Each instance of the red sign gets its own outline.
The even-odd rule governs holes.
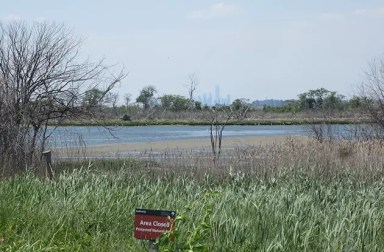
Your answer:
[[[162,235],[166,231],[171,230],[174,226],[175,222],[176,212],[174,211],[152,210],[146,209],[135,209],[135,224],[134,237],[137,239],[154,240]]]

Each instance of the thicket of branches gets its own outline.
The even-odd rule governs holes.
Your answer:
[[[374,59],[369,66],[369,70],[365,72],[365,78],[362,84],[361,89],[361,93],[364,100],[363,105],[364,111],[369,117],[374,125],[376,138],[384,139],[384,63],[383,59]]]
[[[103,60],[94,63],[86,59],[82,61],[79,54],[80,42],[63,25],[40,23],[29,25],[23,22],[13,22],[6,25],[0,25],[0,168],[13,170],[24,170],[41,157],[40,153],[44,150],[47,137],[47,128],[49,120],[54,120],[58,122],[68,119],[80,119],[92,117],[99,101],[124,77],[123,71],[113,76],[108,67],[103,64]],[[85,96],[89,94],[89,90],[96,89],[103,91],[98,96],[98,100],[91,103],[84,103]]]

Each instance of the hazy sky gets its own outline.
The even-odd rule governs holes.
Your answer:
[[[174,94],[187,95],[188,74],[196,73],[200,79],[196,94],[213,93],[216,85],[220,85],[222,98],[230,93],[232,99],[237,98],[263,99],[267,98],[284,99],[297,98],[297,94],[321,87],[349,96],[354,95],[354,88],[361,80],[369,61],[376,57],[384,56],[384,0],[240,0],[236,1],[166,0],[139,1],[121,0],[98,1],[94,0],[68,0],[64,1],[42,0],[0,0],[0,19],[3,23],[13,19],[31,21],[52,21],[65,24],[77,35],[83,38],[83,52],[95,59],[105,57],[109,64],[124,65],[129,74],[118,89],[119,94],[130,93],[135,98],[142,87],[149,85],[156,86],[160,94]]]

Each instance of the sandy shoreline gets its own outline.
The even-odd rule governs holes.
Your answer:
[[[211,146],[209,137],[204,139],[180,140],[156,141],[141,143],[112,144],[100,146],[89,146],[85,148],[57,149],[61,156],[73,156],[76,154],[84,154],[94,156],[116,155],[121,154],[147,152],[160,152],[172,150],[210,150]],[[231,148],[243,148],[251,146],[279,143],[286,141],[288,137],[286,136],[253,136],[249,137],[233,137],[223,138],[222,143],[222,149]],[[305,139],[308,137],[298,136],[292,136],[290,138],[301,139]]]

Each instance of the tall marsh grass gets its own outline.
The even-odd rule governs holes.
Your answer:
[[[316,178],[333,179],[340,176],[345,177],[350,177],[362,179],[375,179],[384,175],[384,143],[381,141],[328,141],[321,142],[308,138],[301,138],[287,137],[283,142],[279,141],[263,144],[258,144],[246,147],[241,147],[233,149],[224,149],[223,154],[219,162],[214,163],[212,155],[209,149],[196,151],[186,150],[167,150],[155,153],[145,152],[138,156],[127,156],[152,161],[152,168],[163,171],[174,171],[191,173],[195,176],[202,176],[207,173],[223,176],[231,172],[243,172],[249,176],[253,176],[267,178],[272,178],[280,174],[303,173]]]
[[[179,216],[175,241],[161,240],[160,250],[183,251],[190,249],[194,251],[384,251],[384,210],[383,147],[379,142],[353,142],[321,143],[288,139],[283,143],[249,147],[245,149],[229,150],[218,165],[214,168],[207,152],[169,152],[143,161],[130,159],[85,161],[63,165],[53,181],[47,181],[30,174],[4,179],[0,183],[0,251],[148,251],[147,243],[133,238],[134,208],[146,208],[176,210]]]

